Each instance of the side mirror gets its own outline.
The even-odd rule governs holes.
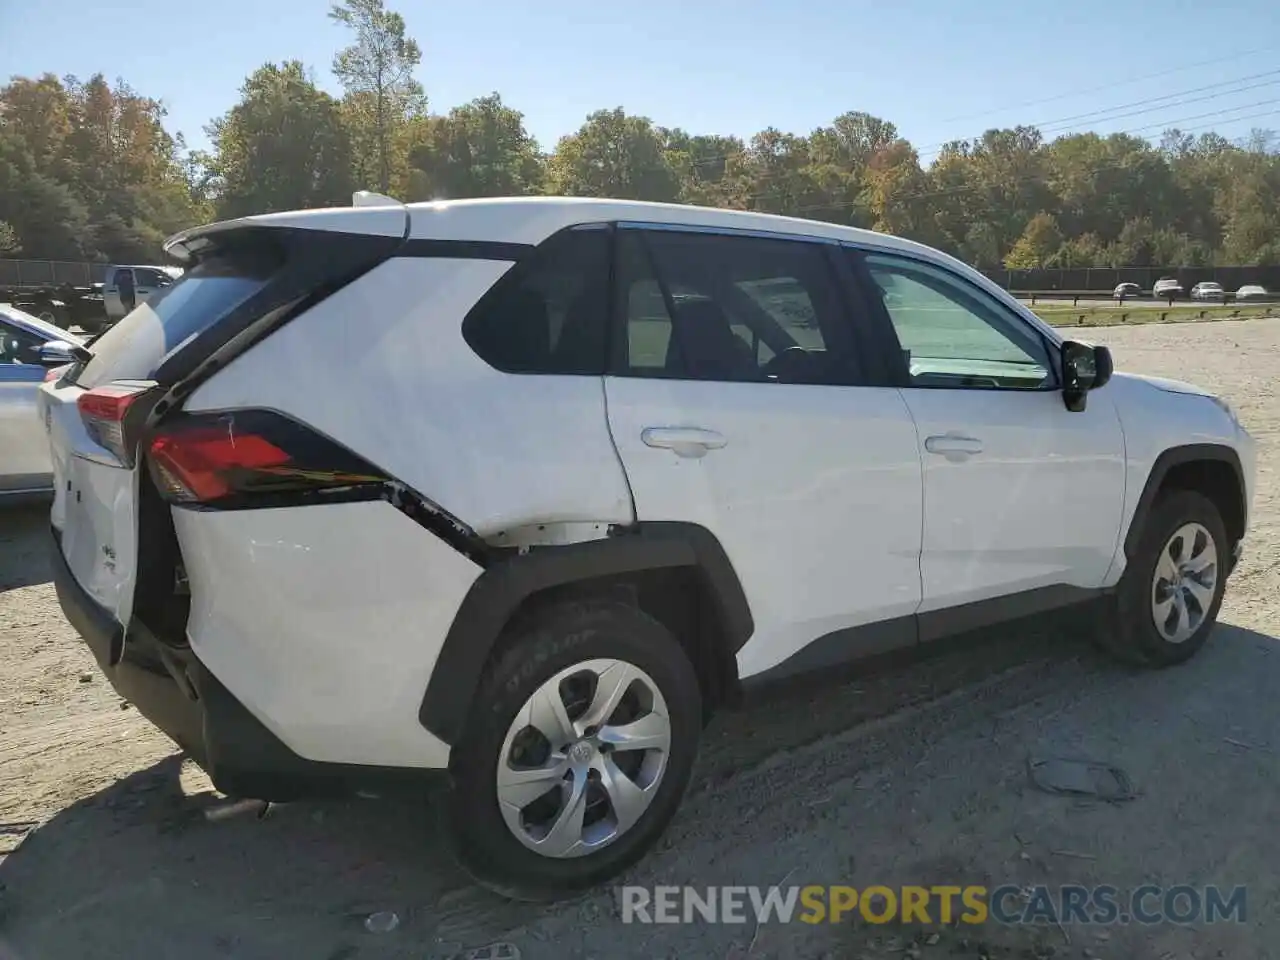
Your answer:
[[[55,340],[43,343],[36,351],[37,361],[40,365],[51,367],[61,366],[75,361],[75,347],[67,341]]]
[[[1112,358],[1108,348],[1067,340],[1061,347],[1061,375],[1064,400],[1068,410],[1075,412],[1083,411],[1086,407],[1087,392],[1105,386],[1111,377],[1113,370]]]

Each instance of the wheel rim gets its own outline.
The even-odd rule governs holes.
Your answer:
[[[671,730],[666,702],[652,677],[634,665],[615,659],[594,659],[569,667],[543,683],[518,711],[507,732],[496,768],[496,792],[502,816],[514,836],[529,849],[551,858],[571,858],[589,854],[621,838],[645,814],[658,790],[670,752]]]
[[[1200,523],[1192,522],[1179,527],[1168,540],[1159,555],[1152,580],[1151,609],[1154,623],[1161,636],[1170,643],[1182,643],[1189,639],[1204,623],[1214,599],[1218,578],[1218,561],[1216,544],[1208,529]]]

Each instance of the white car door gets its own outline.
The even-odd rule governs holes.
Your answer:
[[[752,610],[756,631],[737,657],[743,678],[778,666],[781,673],[915,641],[914,613],[920,598],[921,469],[911,417],[897,389],[864,385],[858,353],[837,282],[839,248],[807,241],[626,226],[619,230],[616,275],[619,304],[612,373],[605,381],[610,429],[629,478],[638,520],[697,522],[717,536],[741,581]],[[785,662],[820,637],[804,658]]]
[[[122,271],[128,268],[107,267],[102,290],[104,303],[104,311],[108,319],[114,322],[122,317],[124,313],[118,282],[118,278]]]
[[[974,623],[1069,602],[1102,585],[1116,548],[1124,494],[1124,445],[1119,419],[1106,388],[1090,393],[1084,411],[1068,411],[1059,384],[1057,347],[1026,318],[955,271],[913,257],[873,252],[852,255],[872,296],[882,301],[906,363],[902,393],[916,423],[924,472],[921,631],[924,640],[935,632],[926,613],[1004,597],[992,617],[975,608]]]
[[[47,370],[36,361],[36,350],[44,343],[43,339],[0,316],[0,493],[47,488],[50,481],[50,456],[47,438],[37,410],[37,393]]]

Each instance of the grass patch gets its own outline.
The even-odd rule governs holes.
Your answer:
[[[1171,307],[1123,306],[1116,304],[1096,304],[1073,306],[1042,304],[1030,308],[1040,317],[1054,326],[1109,326],[1131,324],[1186,322],[1231,319],[1250,319],[1280,315],[1280,304],[1231,305],[1179,305]]]

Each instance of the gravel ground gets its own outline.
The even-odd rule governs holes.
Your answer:
[[[187,958],[443,958],[502,942],[523,957],[991,957],[1240,958],[1280,956],[1280,837],[1265,827],[1280,794],[1280,655],[1272,635],[1280,605],[1280,513],[1276,508],[1280,399],[1271,388],[1280,351],[1280,320],[1090,329],[1088,335],[1113,346],[1120,367],[1198,381],[1229,397],[1260,444],[1259,482],[1246,558],[1233,578],[1215,637],[1193,664],[1162,672],[1130,672],[1093,655],[1084,625],[1072,622],[994,633],[942,648],[921,663],[881,665],[843,686],[789,696],[712,722],[691,794],[659,848],[625,879],[633,884],[1053,884],[1247,884],[1246,923],[890,929],[863,923],[623,926],[612,890],[553,906],[510,905],[474,887],[448,862],[427,803],[365,801],[276,807],[268,817],[207,818],[218,802],[206,779],[110,690],[59,613],[44,553],[44,516],[32,509],[0,515],[0,958],[182,957]],[[1083,802],[1037,791],[1027,783],[1028,756],[1082,756],[1120,766],[1132,779],[1138,796],[1126,804]],[[389,933],[369,933],[361,922],[374,911],[395,911],[400,925]]]

